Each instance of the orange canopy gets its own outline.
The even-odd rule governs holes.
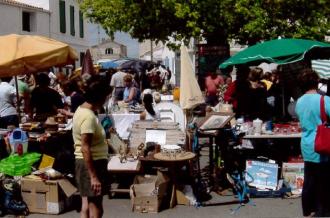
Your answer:
[[[0,36],[0,77],[11,76],[22,74],[35,72],[43,70],[49,68],[53,66],[63,66],[67,64],[73,64],[77,57],[75,50],[68,45],[64,43],[48,38],[41,36],[27,35],[23,35],[9,34],[11,35]]]

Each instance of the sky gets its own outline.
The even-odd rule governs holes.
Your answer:
[[[49,0],[37,0],[39,1],[33,0],[16,0],[16,1],[31,5],[33,5],[37,7],[43,8],[47,10],[49,10]]]

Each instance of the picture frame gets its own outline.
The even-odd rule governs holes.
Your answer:
[[[276,190],[276,189],[278,185],[278,164],[274,163],[265,162],[256,160],[246,160],[246,171],[248,175],[252,178],[253,178],[253,181],[249,183],[249,186],[252,186],[261,189],[267,189]]]
[[[226,124],[228,124],[235,114],[233,113],[217,112],[213,112],[208,115],[202,120],[198,126],[199,129],[203,131],[216,130],[223,128]]]

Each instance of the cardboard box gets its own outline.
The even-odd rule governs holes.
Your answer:
[[[178,202],[175,202],[179,205],[184,205],[188,206],[190,205],[190,201],[189,200],[182,191],[178,190],[176,190],[176,201]]]
[[[296,163],[283,163],[282,168],[282,176],[286,184],[291,188],[291,192],[294,194],[299,195],[302,193],[302,189],[304,180],[304,162],[298,162]]]
[[[23,199],[26,203],[28,207],[30,212],[34,213],[57,214],[61,213],[69,203],[70,199],[69,197],[73,195],[77,190],[69,181],[65,179],[53,180],[42,180],[39,176],[30,175],[29,176],[23,177],[21,181],[21,191]]]
[[[137,175],[134,179],[133,185],[130,188],[130,192],[132,208],[132,211],[140,212],[145,213],[156,213],[159,211],[162,200],[166,192],[169,180],[163,173],[159,172],[158,171],[157,175],[143,175],[145,176]]]

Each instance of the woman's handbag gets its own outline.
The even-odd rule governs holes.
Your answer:
[[[330,156],[330,128],[325,110],[324,96],[321,96],[320,105],[321,118],[322,122],[317,128],[317,131],[315,139],[315,146],[314,148],[317,153]]]

